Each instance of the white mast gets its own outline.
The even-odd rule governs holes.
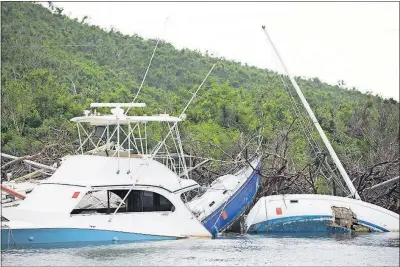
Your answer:
[[[314,124],[330,154],[339,171],[346,183],[346,184],[350,191],[352,196],[357,199],[361,199],[357,191],[347,173],[341,163],[329,141],[319,123],[308,103],[301,91],[297,83],[293,77],[288,70],[280,54],[266,30],[264,25],[262,28],[281,63],[290,80],[296,91],[301,101]]]

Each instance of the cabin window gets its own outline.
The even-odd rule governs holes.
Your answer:
[[[290,203],[298,203],[298,200],[290,200]]]
[[[70,214],[109,214],[114,213],[118,206],[125,197],[129,190],[121,189],[115,190],[108,190],[92,191],[87,193],[75,209]],[[131,191],[125,201],[118,210],[117,213],[136,212],[173,211],[176,209],[169,200],[160,194],[154,192],[139,190],[131,190]]]

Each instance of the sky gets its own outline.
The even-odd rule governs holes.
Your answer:
[[[109,29],[113,27],[125,34],[137,34],[142,37],[155,39],[160,38],[180,49],[186,48],[209,52],[218,57],[222,57],[262,68],[267,68],[284,74],[284,71],[260,26],[264,24],[293,76],[316,77],[325,82],[335,85],[339,80],[343,80],[348,88],[354,87],[363,92],[371,92],[386,98],[393,98],[399,101],[399,3],[357,2],[350,3],[340,2],[262,2],[114,2],[57,2],[56,6],[63,7],[66,14],[73,18],[89,17],[88,23]]]

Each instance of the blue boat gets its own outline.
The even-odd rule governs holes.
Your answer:
[[[212,183],[210,188],[200,197],[189,202],[190,209],[195,213],[205,227],[214,237],[219,233],[224,231],[230,226],[242,215],[255,199],[259,186],[260,175],[259,171],[261,167],[261,157],[258,157],[250,163],[253,166],[247,166],[234,174],[222,176]]]

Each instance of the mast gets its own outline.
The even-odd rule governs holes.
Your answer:
[[[293,77],[288,70],[280,54],[266,30],[265,26],[262,26],[262,28],[281,63],[293,86],[300,99],[311,119],[329,152],[341,175],[350,191],[352,196],[357,199],[361,199],[357,191],[348,175],[335,152],[323,130],[304,96],[303,95],[297,83]]]

